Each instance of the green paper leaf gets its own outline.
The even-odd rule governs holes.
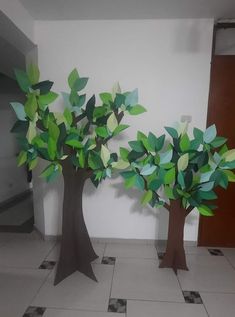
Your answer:
[[[79,149],[83,148],[83,144],[77,140],[75,139],[69,139],[71,140],[66,140],[65,144],[66,144],[74,148]]]
[[[48,92],[48,93],[44,95],[40,95],[39,98],[39,103],[43,106],[49,105],[50,104],[56,100],[58,96],[58,94],[54,92]]]
[[[88,160],[88,164],[90,168],[91,166],[91,169],[96,170],[102,168],[103,170],[103,164],[102,160],[100,156],[97,152],[93,151],[91,151],[90,153],[89,151]]]
[[[204,192],[211,191],[214,187],[214,181],[212,181],[202,184],[200,184],[200,191],[206,191]]]
[[[26,72],[23,71],[18,69],[15,69],[15,74],[17,82],[20,87],[22,91],[27,92],[28,92],[29,89],[31,85],[30,81]]]
[[[164,189],[165,194],[168,199],[175,199],[174,192],[173,194],[173,189],[171,187],[167,186],[165,186]]]
[[[108,162],[110,159],[110,152],[106,146],[102,145],[101,148],[101,158],[103,162],[104,167],[107,167],[108,166]]]
[[[156,179],[152,180],[148,186],[148,188],[152,190],[153,191],[157,191],[162,185],[162,181],[159,179]]]
[[[95,130],[96,134],[101,137],[103,138],[107,138],[109,135],[109,134],[106,127],[97,127]]]
[[[121,173],[120,173],[122,177],[126,180],[130,178],[131,178],[137,174],[133,171],[126,171]]]
[[[179,138],[177,130],[171,127],[165,127],[165,129],[169,134],[172,138],[176,138],[177,140],[178,136]]]
[[[138,115],[143,113],[147,111],[143,106],[139,105],[137,105],[133,106],[133,107],[129,109],[129,114],[132,115]]]
[[[87,84],[89,78],[85,78],[85,77],[83,78],[78,78],[76,79],[72,88],[73,90],[77,91],[77,92],[82,90],[83,89],[84,89]]]
[[[129,151],[126,149],[121,147],[119,150],[120,151],[120,155],[122,159],[122,160],[127,161],[128,161],[128,157]]]
[[[212,148],[217,148],[223,145],[227,142],[227,139],[223,137],[217,137],[214,139],[215,140],[211,142],[211,145],[214,147]]]
[[[232,171],[228,170],[225,170],[224,172],[228,178],[228,181],[231,182],[235,182],[235,175]]]
[[[217,133],[216,127],[217,126],[213,125],[209,127],[208,127],[204,133],[203,137],[203,141],[208,144],[212,142],[215,138]]]
[[[26,100],[25,106],[24,108],[25,112],[29,118],[29,119],[33,121],[35,117],[35,115],[37,111],[37,103],[36,96],[34,94],[30,94],[27,101]]]
[[[54,160],[56,156],[57,147],[56,142],[52,137],[49,137],[48,144],[48,153],[51,160]]]
[[[12,102],[10,103],[16,114],[17,118],[21,121],[26,121],[26,114],[24,108],[24,106],[20,103],[16,102]]]
[[[101,100],[104,104],[109,105],[109,103],[113,101],[112,96],[113,95],[107,92],[105,92],[100,94],[99,95]]]
[[[181,171],[178,173],[177,179],[178,183],[184,191],[185,187],[185,184],[184,175]]]
[[[201,215],[206,216],[214,216],[214,214],[211,209],[207,206],[206,205],[202,205],[199,207],[197,207],[198,210]]]
[[[50,121],[48,125],[48,128],[49,136],[56,141],[58,140],[60,132],[60,130],[56,124],[51,121]]]
[[[34,64],[30,64],[27,69],[27,74],[31,84],[33,85],[37,83],[38,83],[40,76],[40,74],[38,66]]]
[[[37,157],[30,162],[29,163],[29,170],[31,171],[32,170],[37,166],[38,162],[38,158]]]
[[[153,196],[153,192],[150,190],[149,190],[145,192],[141,199],[141,204],[143,205],[147,204],[151,200]]]
[[[136,175],[137,177],[136,173],[135,175],[129,178],[125,179],[125,181],[124,185],[126,189],[128,189],[134,186],[136,181]]]
[[[64,111],[64,113],[63,113],[68,125],[71,126],[72,122],[73,122],[73,118],[71,113],[69,109],[67,107]]]
[[[181,136],[180,143],[180,148],[182,152],[188,151],[190,147],[190,140],[187,134],[183,134],[185,135]]]
[[[101,106],[99,107],[95,107],[93,113],[93,117],[96,119],[100,118],[104,116],[106,114],[107,110],[105,106]]]
[[[82,169],[83,168],[85,167],[85,154],[83,150],[81,149],[79,152],[79,163]]]
[[[183,155],[179,158],[179,159],[177,163],[177,166],[179,171],[183,171],[188,167],[189,159],[189,154],[187,153]]]
[[[117,128],[118,124],[116,117],[114,113],[112,113],[109,117],[107,121],[107,125],[108,129],[112,132],[115,132],[113,131]]]
[[[75,83],[79,78],[79,74],[76,68],[72,70],[68,77],[68,83],[70,88],[73,89],[73,87]]]
[[[51,175],[54,171],[54,164],[50,164],[50,165],[46,167],[40,175],[40,177],[46,178]]]
[[[120,126],[119,124],[113,132],[114,137],[115,136],[119,134],[126,129],[129,128],[129,125],[120,124]]]
[[[136,152],[142,152],[140,153],[144,152],[144,148],[142,144],[142,142],[138,141],[129,141],[128,143],[132,149]]]
[[[176,175],[175,170],[175,168],[173,168],[169,170],[165,173],[164,180],[164,184],[170,184],[174,182],[175,180]]]
[[[143,178],[139,175],[136,175],[136,177],[135,186],[140,190],[144,190],[145,186],[145,182]]]
[[[23,151],[21,151],[18,156],[17,159],[17,163],[18,167],[23,165],[27,160],[27,152]]]
[[[193,129],[193,134],[196,141],[200,143],[202,143],[203,139],[203,133],[200,129],[196,128]]]

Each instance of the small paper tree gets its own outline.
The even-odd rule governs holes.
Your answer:
[[[204,133],[195,127],[193,131],[194,139],[190,139],[185,129],[177,129],[169,127],[165,128],[172,138],[172,142],[165,141],[165,135],[158,137],[151,133],[147,136],[140,132],[137,135],[137,140],[129,142],[131,150],[120,148],[120,154],[123,162],[128,163],[129,167],[127,171],[122,172],[125,182],[125,188],[136,187],[145,193],[140,201],[144,204],[148,203],[153,207],[165,207],[169,212],[169,219],[168,236],[166,252],[160,266],[172,268],[177,273],[178,269],[188,270],[186,261],[183,241],[185,218],[195,207],[202,216],[213,216],[216,206],[210,202],[217,198],[214,189],[219,186],[226,189],[229,181],[234,182],[235,176],[232,171],[235,167],[235,149],[228,150],[225,138],[216,136],[217,134],[215,125],[211,125]]]
[[[19,142],[22,150],[18,156],[18,165],[27,164],[31,170],[38,165],[38,157],[50,163],[41,174],[48,182],[53,180],[62,173],[64,181],[64,193],[61,250],[55,280],[55,285],[78,269],[82,273],[96,281],[92,268],[91,262],[97,258],[90,241],[84,220],[82,206],[82,194],[85,181],[90,178],[96,187],[105,177],[111,177],[112,169],[117,163],[117,153],[110,153],[107,145],[108,141],[126,129],[128,125],[121,124],[125,112],[135,116],[145,111],[144,107],[138,104],[138,94],[137,90],[130,92],[122,93],[118,84],[112,93],[100,93],[101,104],[97,107],[94,94],[86,103],[86,94],[79,94],[86,86],[88,78],[80,77],[76,68],[68,76],[69,93],[62,93],[64,102],[64,113],[50,111],[50,106],[59,96],[51,90],[53,82],[49,81],[39,81],[40,74],[36,65],[30,65],[26,72],[19,70],[15,71],[16,78],[21,90],[25,93],[26,101],[24,105],[17,102],[10,103],[18,118],[11,132],[17,133]]]

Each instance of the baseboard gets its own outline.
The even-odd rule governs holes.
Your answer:
[[[31,194],[32,196],[32,189],[29,189],[25,191],[10,198],[0,203],[0,213],[3,212],[12,207],[18,203],[24,200],[30,196]]]
[[[137,244],[150,245],[161,246],[165,246],[166,244],[166,240],[145,239],[131,239],[111,238],[101,238],[91,237],[91,241],[95,243],[122,243]],[[61,240],[61,236],[51,235],[44,235],[41,233],[35,228],[35,229],[45,241],[59,241]],[[189,246],[197,246],[197,242],[195,241],[186,241],[188,240],[184,241],[184,245]]]

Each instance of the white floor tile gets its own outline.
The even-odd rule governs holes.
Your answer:
[[[210,317],[230,317],[235,316],[235,294],[231,294],[207,293],[200,293],[202,299]]]
[[[178,276],[181,286],[183,290],[197,291],[216,292],[235,292],[235,271],[224,256],[215,256],[207,255],[209,256],[199,255],[187,255],[187,260],[189,271],[178,271]]]
[[[33,303],[33,305],[46,307],[88,310],[107,311],[112,279],[113,273],[113,266],[95,264],[93,268],[99,283],[97,283],[88,278],[84,275],[78,272],[76,272],[56,286],[53,285],[54,275],[54,270],[50,275],[46,282],[40,290]]]
[[[150,258],[154,259],[157,257],[157,253],[156,248],[152,245],[136,244],[132,243],[134,244],[126,243],[128,244],[122,243],[108,243],[105,250],[105,256],[116,257],[138,258]]]
[[[125,314],[116,313],[98,312],[87,311],[83,311],[75,310],[77,311],[71,310],[63,310],[51,309],[47,309],[43,316],[44,317],[125,317]]]
[[[22,317],[26,309],[30,304],[33,298],[46,278],[48,274],[48,270],[11,269],[6,268],[0,268],[0,317]]]
[[[140,300],[150,300],[171,301],[182,302],[184,301],[177,278],[171,269],[158,269],[159,264],[157,260],[149,259],[130,259],[118,258],[116,262],[111,297],[114,298],[133,299]]]
[[[203,247],[191,246],[185,245],[184,247],[186,255],[189,254],[206,255],[210,254],[209,253],[207,249],[208,248]],[[158,246],[157,249],[158,252],[165,252],[166,248],[165,246]]]
[[[95,263],[101,263],[103,255],[104,255],[105,245],[104,243],[92,243],[94,249],[96,253],[96,254],[100,257],[93,262]],[[58,261],[60,249],[60,245],[58,242],[46,258],[46,260],[51,261]]]
[[[41,263],[53,247],[55,242],[34,239],[30,240],[31,239],[26,239],[20,238],[22,239],[13,239],[4,244],[0,249],[0,266],[9,267],[37,268],[38,268]]]
[[[174,317],[208,317],[203,305],[197,304],[174,303],[161,302],[127,301],[127,317]]]
[[[225,256],[234,268],[235,268],[235,248],[221,248],[221,250],[224,254]]]

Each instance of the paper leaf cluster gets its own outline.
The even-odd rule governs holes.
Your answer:
[[[53,112],[50,107],[57,99],[60,96],[52,90],[53,82],[48,80],[40,81],[40,73],[37,65],[30,65],[26,72],[21,70],[16,70],[15,73],[17,81],[26,98],[25,103],[12,102],[11,105],[17,115],[17,120],[11,131],[16,134],[21,147],[21,151],[18,157],[18,165],[27,164],[31,170],[37,166],[38,162],[38,158],[44,159],[50,163],[41,175],[48,181],[55,179],[63,170],[63,165],[68,162],[73,165],[75,169],[85,169],[93,171],[91,179],[96,187],[103,178],[111,177],[113,164],[118,162],[117,153],[110,153],[107,144],[109,140],[119,134],[129,126],[121,124],[124,114],[128,113],[132,115],[136,115],[145,111],[144,107],[138,104],[138,91],[126,92],[122,93],[118,84],[114,89],[112,93],[104,92],[99,95],[100,101],[97,102],[95,95],[88,98],[83,91],[86,86],[88,81],[88,77],[81,77],[76,68],[71,72],[68,77],[69,92],[62,92],[64,107],[64,112]]]
[[[233,171],[235,168],[235,149],[229,150],[226,144],[226,138],[217,136],[216,126],[212,125],[204,132],[196,128],[193,131],[193,137],[191,140],[185,129],[179,131],[172,127],[165,127],[166,130],[171,137],[171,143],[162,135],[158,137],[151,133],[146,135],[141,132],[137,132],[137,139],[129,142],[130,149],[121,148],[120,153],[121,160],[128,165],[127,169],[121,173],[125,181],[125,188],[135,187],[144,192],[143,196],[141,200],[142,204],[149,203],[152,207],[167,206],[169,201],[180,199],[184,208],[191,211],[195,206],[201,214],[205,216],[211,216],[216,206],[211,202],[217,198],[214,189],[218,186],[226,189],[229,182],[235,182],[235,175]]]

